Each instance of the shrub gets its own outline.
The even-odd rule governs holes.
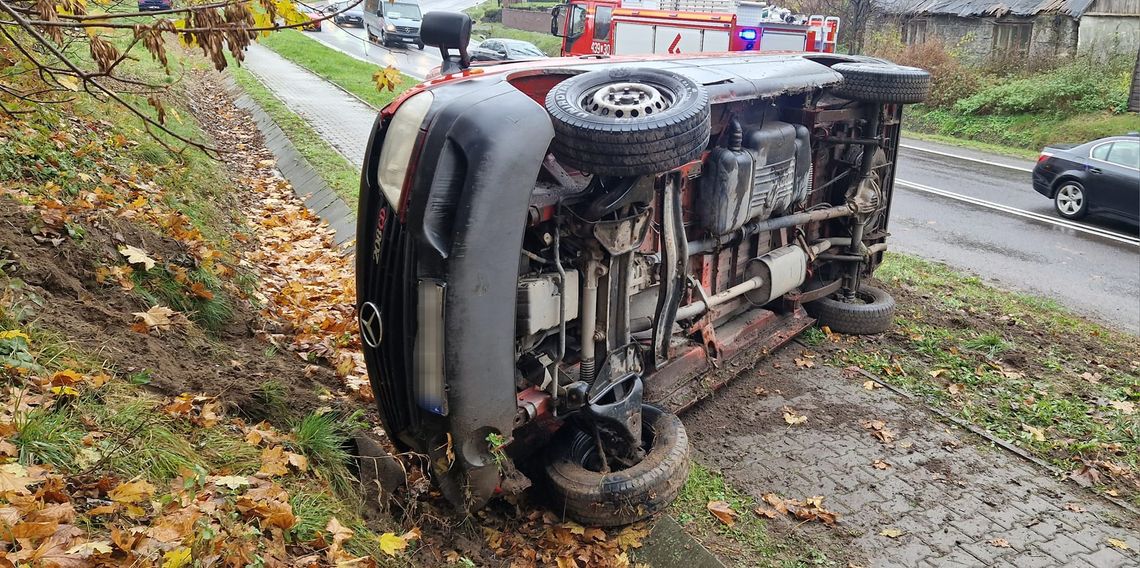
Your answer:
[[[1128,70],[1117,64],[1097,64],[1087,59],[1077,59],[1064,64],[1052,70],[996,83],[956,102],[953,106],[955,112],[971,115],[1011,115],[1029,113],[1063,117],[1081,113],[1122,112],[1126,107]]]
[[[930,97],[925,104],[931,107],[950,107],[957,101],[974,93],[982,83],[982,76],[976,71],[961,64],[959,58],[938,41],[930,41],[920,44],[907,46],[902,43],[897,32],[877,32],[867,39],[868,53],[901,64],[925,69],[931,73],[932,85]]]

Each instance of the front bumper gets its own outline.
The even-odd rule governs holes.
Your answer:
[[[517,411],[514,360],[514,338],[517,271],[502,268],[517,266],[531,193],[554,130],[543,107],[504,81],[484,86],[473,82],[452,91],[463,96],[436,100],[424,137],[403,216],[382,197],[376,174],[385,124],[374,130],[363,171],[358,226],[358,314],[377,309],[383,319],[384,336],[375,347],[364,345],[364,356],[385,428],[396,443],[427,453],[450,447],[454,452],[454,466],[439,473],[444,492],[451,500],[477,509],[493,496],[500,480],[498,467],[487,446],[490,433],[510,437]],[[439,283],[445,290],[443,317],[443,363],[447,400],[445,416],[416,404],[416,343],[420,302],[415,290],[424,282]]]
[[[419,43],[421,40],[418,32],[411,33],[395,31],[397,32],[385,31],[385,39],[392,41],[400,41],[410,43]]]

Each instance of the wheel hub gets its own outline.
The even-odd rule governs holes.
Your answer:
[[[671,100],[656,87],[643,83],[615,83],[600,87],[591,94],[587,94],[583,107],[591,113],[601,116],[612,116],[618,118],[634,118],[645,115],[649,115],[666,110],[671,104]]]

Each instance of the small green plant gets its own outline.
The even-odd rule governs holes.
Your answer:
[[[992,359],[1009,348],[1010,344],[999,335],[994,333],[984,333],[963,342],[963,346],[968,349],[982,353]]]
[[[333,411],[325,412],[314,412],[304,417],[293,429],[296,450],[307,457],[323,478],[327,479],[337,495],[346,500],[354,500],[358,498],[354,478],[348,468],[351,457],[347,449],[351,443],[353,433],[364,426],[362,410],[348,414]]]
[[[37,409],[18,414],[14,421],[16,432],[12,440],[18,451],[18,461],[24,465],[47,464],[63,469],[70,468],[74,462],[76,446],[84,431],[72,420],[69,409]]]
[[[271,420],[285,418],[290,412],[287,395],[287,390],[281,382],[271,379],[263,382],[256,387],[253,393],[253,397],[256,402],[260,404],[263,410],[265,417]]]
[[[496,465],[501,467],[507,462],[507,457],[504,448],[508,442],[507,438],[500,434],[494,432],[487,434],[486,439],[488,444],[488,448]]]
[[[133,385],[147,385],[152,381],[150,369],[142,369],[128,374],[127,379],[128,382]]]
[[[826,334],[819,328],[813,326],[804,331],[800,336],[800,340],[807,345],[815,347],[823,344],[826,339]]]

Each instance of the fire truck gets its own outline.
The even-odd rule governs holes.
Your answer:
[[[563,38],[562,56],[591,55],[684,54],[707,52],[758,51],[835,52],[840,18],[831,16],[796,17],[762,3],[742,2],[728,4],[724,2],[693,3],[675,2],[678,6],[702,8],[712,6],[719,7],[720,11],[658,9],[654,7],[634,6],[621,0],[573,0],[566,4],[555,7],[552,12],[551,33]]]

